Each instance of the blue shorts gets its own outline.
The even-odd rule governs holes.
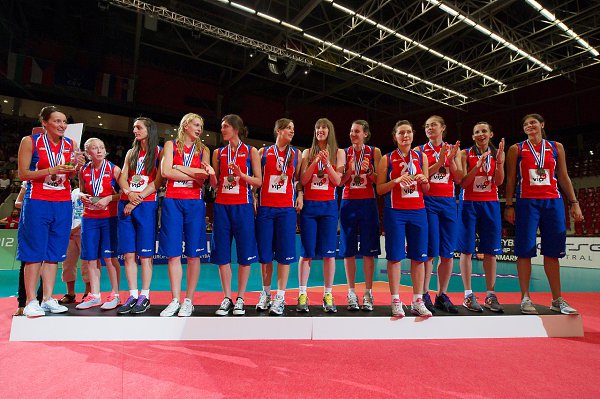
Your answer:
[[[151,257],[155,254],[156,238],[156,229],[157,209],[158,205],[157,201],[145,201],[135,207],[130,215],[126,216],[123,213],[124,208],[128,201],[120,200],[118,207],[119,223],[118,228],[119,250],[119,254],[132,253],[136,253],[141,257]]]
[[[211,263],[219,265],[227,264],[231,262],[231,249],[232,239],[235,238],[236,244],[238,265],[248,265],[258,260],[258,253],[255,235],[254,210],[252,204],[229,205],[217,204],[215,202],[213,210],[214,216],[212,240]]]
[[[526,258],[536,257],[537,253],[536,242],[536,236],[538,225],[540,230],[541,242],[541,255],[557,258],[561,258],[565,256],[566,252],[566,233],[565,210],[564,204],[562,198],[554,199],[528,199],[518,198],[516,202],[515,213],[515,245],[514,250],[516,256]]]
[[[344,199],[341,201],[340,214],[340,239],[339,256],[344,257],[353,257],[359,254],[363,256],[376,256],[381,253],[380,246],[379,215],[377,207],[377,203],[375,199]],[[360,249],[359,244],[358,235],[360,235]]]
[[[46,261],[51,262],[60,262],[65,260],[71,231],[71,222],[73,210],[71,201],[52,202],[43,200],[25,199],[22,208],[18,230],[18,236],[17,259],[29,263],[34,263]]]
[[[386,259],[390,261],[401,261],[407,257],[412,260],[422,262],[428,259],[427,250],[427,215],[425,209],[411,210],[404,210],[394,209],[386,207],[384,210],[384,220]]]
[[[424,196],[425,209],[427,214],[428,232],[428,246],[427,253],[430,258],[439,256],[446,258],[453,258],[456,244],[456,239],[458,224],[457,205],[454,197],[442,197]]]
[[[480,240],[478,249],[479,253],[491,255],[501,255],[502,251],[501,232],[502,226],[500,210],[500,205],[498,201],[466,201],[462,200],[459,205],[459,214],[461,217],[461,224],[459,222],[457,250],[462,253],[471,254],[475,253],[476,231],[478,231]]]
[[[83,260],[94,260],[106,258],[111,258],[117,256],[118,244],[118,221],[117,217],[99,218],[91,218],[83,217],[81,228],[81,254],[80,258]]]
[[[259,263],[271,263],[274,259],[281,264],[289,264],[297,261],[296,246],[295,247],[296,235],[296,224],[297,218],[295,208],[291,207],[280,208],[264,206],[259,206],[256,220],[256,235],[258,247]]]
[[[314,258],[315,256],[326,257],[335,257],[336,253],[337,243],[338,208],[336,200],[324,201],[319,201],[305,200],[300,216],[301,242],[301,256],[305,258]]]
[[[180,199],[164,198],[161,207],[161,224],[159,234],[159,246],[158,253],[163,256],[168,257],[180,257],[183,253],[188,257],[199,257],[208,254],[206,237],[205,204],[203,199]],[[182,242],[185,242],[185,250],[182,249]]]

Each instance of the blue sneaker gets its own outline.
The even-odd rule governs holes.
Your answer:
[[[123,305],[118,308],[117,313],[120,314],[126,314],[130,313],[133,308],[136,304],[137,302],[137,298],[130,296]]]
[[[140,295],[135,305],[131,310],[130,313],[133,314],[139,314],[143,313],[150,307],[150,303],[149,299],[145,296],[144,295]]]
[[[427,292],[423,294],[423,302],[424,302],[427,309],[433,314],[436,312],[435,309],[434,305],[430,297],[429,292]]]
[[[435,306],[436,308],[444,311],[447,312],[455,314],[458,313],[458,310],[454,304],[452,303],[450,299],[446,293],[442,293],[438,295],[436,295]]]

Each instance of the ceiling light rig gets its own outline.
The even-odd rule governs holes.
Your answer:
[[[512,43],[506,40],[497,34],[484,27],[484,26],[476,22],[467,16],[457,11],[438,0],[425,0],[428,2],[439,7],[443,11],[452,16],[469,25],[498,43],[537,65],[547,72],[553,72],[552,68],[527,52],[521,49]]]
[[[598,57],[600,54],[596,49],[589,45],[589,43],[582,38],[571,29],[559,19],[551,12],[542,6],[541,4],[534,0],[524,0],[537,11],[546,19],[554,25],[558,27],[566,33],[570,38],[578,43],[584,49],[590,53],[594,57]]]

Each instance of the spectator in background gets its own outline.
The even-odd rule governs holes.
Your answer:
[[[3,225],[5,229],[17,229],[18,227],[20,216],[20,211],[18,208],[14,208],[11,213],[11,215],[0,220],[0,224],[2,224]]]
[[[8,177],[7,173],[2,173],[1,177],[0,178],[0,191],[2,191],[9,187],[11,183],[11,181]]]

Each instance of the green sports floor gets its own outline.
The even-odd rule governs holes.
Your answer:
[[[568,267],[562,266],[561,270],[562,290],[566,292],[600,292],[600,269],[592,269]],[[515,263],[507,262],[498,262],[496,290],[500,292],[519,292],[519,288]],[[202,265],[198,288],[199,292],[220,292],[221,289],[217,266],[208,263]],[[18,283],[18,270],[0,270],[0,297],[8,297],[16,295]],[[170,291],[167,265],[155,265],[151,287],[152,291]],[[533,265],[531,287],[531,292],[546,292],[550,290],[542,266]],[[472,284],[475,292],[485,292],[485,283],[483,273],[482,262],[474,260]],[[322,261],[313,261],[308,286],[323,286]],[[461,292],[463,289],[458,260],[455,260],[449,288],[449,292]],[[252,268],[248,285],[248,291],[260,291],[262,286],[260,274],[260,266],[256,263]],[[387,282],[386,259],[377,259],[375,266],[375,281]],[[342,260],[336,260],[336,272],[334,284],[341,285],[346,283],[344,269]],[[401,285],[411,285],[408,261],[403,261]],[[287,288],[298,288],[297,264],[293,264]],[[58,295],[65,292],[65,286],[60,279],[60,268],[54,293]],[[357,260],[357,282],[365,282],[360,260]],[[106,273],[102,273],[101,291],[108,291],[110,287]],[[237,271],[237,265],[233,266],[233,290],[236,291]],[[430,287],[433,291],[437,289],[437,277],[434,271]],[[127,290],[127,283],[122,270],[120,290]],[[80,278],[76,284],[76,292],[82,293],[85,288]],[[276,276],[274,276],[272,287],[276,287]]]

